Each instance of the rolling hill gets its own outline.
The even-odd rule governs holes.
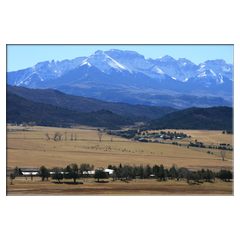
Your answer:
[[[161,117],[171,112],[177,111],[178,110],[170,107],[161,107],[141,105],[133,105],[126,103],[108,102],[95,99],[65,94],[57,90],[49,89],[31,89],[24,87],[19,87],[15,86],[7,85],[7,92],[11,93],[36,102],[41,102],[51,104],[56,106],[61,107],[80,112],[88,112],[97,111],[103,109],[105,109],[119,115],[138,116],[146,117],[152,119]]]
[[[7,123],[11,123],[34,122],[38,125],[47,126],[58,126],[67,127],[73,124],[85,125],[97,127],[107,127],[111,129],[115,129],[119,126],[130,125],[134,124],[134,120],[138,120],[142,120],[141,116],[139,119],[136,117],[133,118],[125,116],[120,116],[108,110],[101,110],[85,113],[83,113],[59,107],[49,104],[31,101],[24,98],[11,93],[7,93]]]
[[[212,130],[233,130],[233,108],[229,107],[213,107],[211,108],[192,108],[181,110],[176,112],[170,113],[160,118],[152,120],[141,128],[150,129],[196,129],[203,130],[201,129]]]

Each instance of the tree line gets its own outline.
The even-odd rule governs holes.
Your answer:
[[[233,179],[233,173],[229,170],[221,170],[218,172],[213,172],[209,169],[205,170],[204,169],[197,171],[191,171],[187,168],[183,167],[178,168],[174,163],[169,169],[164,167],[163,165],[154,165],[152,168],[150,165],[142,166],[144,165],[136,166],[124,165],[123,167],[120,163],[119,167],[109,165],[108,168],[114,170],[113,178],[120,179],[122,180],[123,178],[127,179],[142,178],[140,179],[149,178],[155,178],[160,181],[173,180],[175,179],[180,180],[187,180],[188,184],[191,179],[195,182],[199,182],[200,180],[204,180],[208,182],[216,178],[226,181],[227,180]]]
[[[71,164],[64,168],[55,167],[50,169],[46,168],[45,166],[41,166],[39,171],[38,174],[42,179],[43,182],[46,177],[47,181],[50,176],[53,180],[58,180],[60,183],[60,180],[67,179],[73,179],[74,183],[76,183],[76,180],[84,176],[89,177],[94,169],[94,165],[92,165],[84,163],[79,166],[75,163]],[[103,179],[108,178],[108,174],[103,170],[105,169],[101,167],[94,170],[94,178],[99,180],[100,178]]]
[[[72,179],[75,184],[76,180],[83,177],[93,177],[99,181],[99,179],[106,179],[110,177],[114,180],[130,180],[138,178],[141,179],[154,178],[159,181],[163,181],[172,180],[176,179],[177,181],[182,180],[187,180],[188,184],[191,180],[197,182],[201,181],[210,182],[216,178],[218,178],[224,181],[230,181],[233,177],[233,172],[229,170],[223,169],[217,172],[214,172],[208,169],[206,170],[191,171],[184,167],[177,167],[176,163],[169,168],[165,168],[162,164],[151,167],[150,165],[143,166],[142,163],[140,166],[132,165],[124,165],[124,166],[120,163],[118,167],[110,165],[108,165],[108,169],[115,170],[110,176],[104,171],[105,169],[101,167],[96,169],[93,174],[90,172],[94,170],[94,165],[84,163],[79,166],[76,164],[71,164],[64,168],[55,167],[49,169],[44,166],[41,166],[38,174],[42,179],[42,181],[51,177],[54,180],[58,180],[59,182],[64,179]],[[9,177],[12,179],[16,178],[14,174],[11,174],[14,175]]]

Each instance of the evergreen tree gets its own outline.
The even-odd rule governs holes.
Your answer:
[[[12,184],[13,178],[14,180],[16,176],[14,174],[10,174],[11,184],[12,186],[13,182]]]
[[[39,172],[38,173],[41,178],[42,176],[42,180],[43,182],[45,178],[49,179],[47,178],[50,177],[50,173],[48,169],[44,166],[41,166]]]
[[[52,175],[52,179],[57,180],[60,182],[60,180],[64,179],[63,178],[63,175],[60,170],[59,168],[53,168],[53,170],[51,170],[55,173]]]
[[[99,168],[95,170],[94,178],[99,180],[98,181],[98,183],[100,178],[103,179],[107,179],[108,177],[108,175],[105,171],[104,173],[104,168]]]
[[[81,175],[78,167],[77,164],[72,164],[70,165],[69,165],[65,168],[64,173],[65,171],[64,176],[64,178],[68,179],[72,179],[73,177],[74,183],[76,183],[76,179],[80,178]]]

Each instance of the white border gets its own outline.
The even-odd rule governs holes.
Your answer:
[[[71,1],[66,2],[52,1],[45,1],[37,2],[12,0],[1,4],[1,27],[2,31],[1,42],[1,77],[2,109],[7,110],[4,103],[6,80],[6,44],[80,44],[205,44],[234,44],[234,65],[239,67],[239,35],[238,27],[239,17],[237,1],[222,2],[205,0],[200,2],[192,1],[119,1]],[[117,239],[128,238],[138,239],[158,237],[167,237],[171,239],[178,237],[200,239],[204,237],[208,239],[226,239],[226,237],[234,239],[238,234],[235,216],[239,216],[239,188],[237,175],[239,168],[235,152],[235,188],[234,197],[92,197],[5,197],[4,186],[1,185],[1,215],[3,219],[3,235],[7,234],[12,239],[26,232],[37,240],[45,236],[52,237],[61,236],[62,238],[79,235],[92,238],[99,236],[101,238],[112,237]],[[234,71],[235,86],[235,136],[238,132],[237,118],[238,87],[239,71],[235,66]],[[2,154],[1,169],[5,172],[6,144],[2,144]],[[2,117],[0,125],[5,126],[6,118]],[[0,182],[5,182],[3,173]],[[23,213],[30,213],[24,217]]]

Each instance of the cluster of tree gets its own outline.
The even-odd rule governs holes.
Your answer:
[[[76,183],[76,180],[82,177],[84,172],[86,173],[85,176],[88,177],[94,169],[94,165],[86,164],[87,163],[82,163],[79,167],[77,164],[73,164],[69,165],[65,168],[53,167],[55,168],[48,169],[44,166],[41,166],[39,171],[39,175],[42,179],[43,182],[46,177],[47,181],[49,177],[60,182],[60,180],[65,179],[73,179],[74,183]],[[100,168],[96,169],[94,174],[94,178],[99,180],[101,178],[108,178],[108,174],[105,172],[103,168]]]
[[[138,130],[128,130],[127,131],[123,131],[111,132],[113,131],[106,132],[110,135],[114,135],[123,137],[129,139],[134,138],[135,136],[138,132]]]
[[[179,133],[175,132],[177,131],[172,132],[168,131],[169,132],[162,131],[158,132],[154,132],[150,133],[146,130],[147,131],[144,131],[140,129],[141,130],[134,130],[120,131],[116,132],[108,131],[108,134],[111,135],[115,135],[123,137],[129,139],[134,138],[134,140],[138,140],[143,137],[146,138],[155,138],[159,137],[160,133],[162,135],[164,140],[167,139],[171,139],[179,137],[182,138],[187,138],[187,137],[191,138],[191,136],[189,136],[181,132]],[[147,140],[143,140],[141,141],[150,142]]]
[[[55,132],[52,138],[54,141],[61,140],[61,139],[63,135],[63,133],[57,132]],[[77,133],[75,133],[71,132],[71,141],[75,140],[76,142],[77,140]],[[43,134],[47,137],[47,140],[50,140],[51,139],[48,133]],[[67,141],[67,132],[64,133],[65,141]]]
[[[208,147],[201,142],[197,142],[195,139],[195,143],[189,142],[191,143],[187,146],[190,147],[188,146],[193,147],[197,147],[204,148],[215,149],[226,150],[233,151],[233,148],[229,147],[228,148],[224,146],[215,146],[209,145]]]
[[[109,164],[107,168],[115,171],[110,175],[114,180],[118,179],[123,180],[124,178],[127,180],[138,178],[142,179],[147,178],[155,178],[161,181],[171,180],[175,179],[179,180],[186,179],[189,184],[190,179],[195,182],[199,182],[201,180],[205,180],[207,183],[216,178],[218,178],[224,181],[229,181],[233,178],[233,174],[230,170],[222,169],[218,172],[213,172],[209,169],[205,170],[191,171],[183,166],[179,168],[174,163],[169,169],[164,167],[163,165],[155,165],[152,167],[149,165],[144,166],[141,164],[140,166],[132,165],[134,166],[126,165],[122,166],[121,162],[118,167],[110,165]],[[76,183],[76,180],[84,176],[89,177],[89,174],[94,170],[94,166],[84,163],[79,166],[77,164],[73,164],[69,165],[65,168],[54,167],[49,169],[44,166],[41,166],[38,174],[42,179],[43,182],[46,177],[46,179],[51,178],[59,181],[63,179],[73,179],[74,183]],[[106,179],[110,176],[103,170],[105,169],[101,167],[96,169],[93,175],[94,179]],[[17,166],[14,173],[10,174],[11,184],[13,179],[18,175]],[[83,171],[84,172],[88,173],[83,175]]]
[[[191,138],[191,136],[189,136],[181,132],[179,133],[175,132],[177,131],[172,132],[168,131],[169,132],[161,131],[160,130],[160,134],[164,136],[170,136],[172,138],[178,138],[176,137],[187,138],[187,137]]]
[[[187,183],[191,180],[196,181],[204,180],[207,182],[211,181],[212,179],[219,178],[226,181],[227,178],[229,182],[233,177],[233,173],[229,170],[220,170],[220,172],[213,172],[209,169],[205,170],[203,169],[199,171],[192,171],[183,167],[179,168],[174,163],[171,168],[165,168],[162,164],[159,166],[155,164],[152,168],[150,165],[142,166],[144,165],[136,166],[124,165],[123,167],[120,163],[119,167],[109,165],[108,168],[114,170],[113,178],[120,179],[122,180],[123,178],[127,179],[142,178],[140,179],[148,178],[152,178],[150,177],[156,178],[160,181],[165,181],[168,179],[187,179]],[[227,176],[226,171],[228,174]]]
[[[222,132],[222,134],[225,134],[225,132],[228,134],[233,134],[233,129],[229,130],[227,130]]]

